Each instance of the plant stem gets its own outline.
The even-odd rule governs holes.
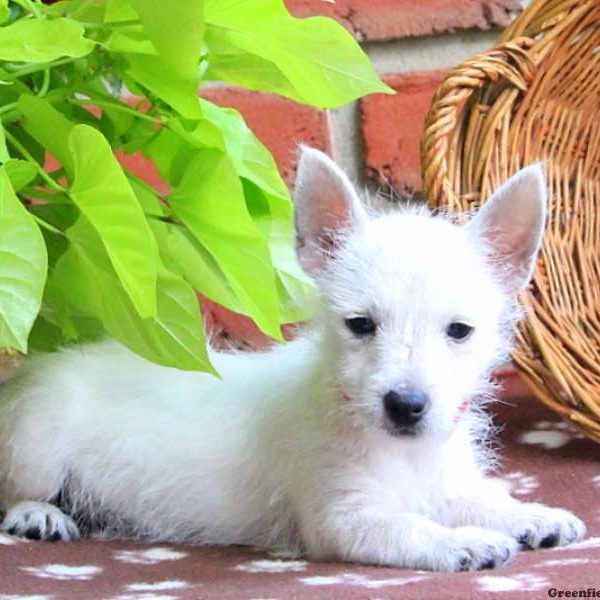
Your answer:
[[[37,167],[39,173],[49,186],[58,191],[62,192],[66,192],[66,189],[55,181],[49,174],[45,172],[43,168],[33,157],[21,143],[6,129],[4,129],[5,136],[10,142],[22,155],[26,159]]]
[[[0,107],[0,116],[1,116],[9,112],[17,107],[17,102],[12,102]]]
[[[31,66],[13,70],[8,75],[8,77],[4,77],[5,80],[9,80],[11,81],[36,72],[74,62],[79,59],[75,58],[66,58],[41,64],[35,64]],[[10,65],[5,65],[5,67],[10,69]]]
[[[74,98],[67,98],[68,103],[84,106],[95,105],[112,109],[127,113],[135,117],[157,124],[161,124],[162,118],[160,117],[157,119],[143,113],[135,110],[119,102],[113,102],[95,99],[96,98],[91,98],[88,100],[81,100]]]
[[[156,215],[149,213],[145,213],[145,216],[149,219],[151,219],[165,223],[173,225],[180,225],[182,224],[173,217],[169,216]]]
[[[50,70],[51,69],[47,68],[43,70],[43,76],[42,85],[39,90],[37,94],[38,97],[42,97],[45,96],[48,91],[50,83]]]
[[[16,3],[27,10],[37,18],[39,19],[43,18],[43,14],[35,4],[36,3],[29,0],[15,0]]]
[[[0,114],[0,120],[3,124],[7,124],[17,120],[22,116],[21,112],[15,107],[13,109],[2,114]]]
[[[141,24],[141,20],[125,20],[123,21],[119,21],[104,23],[93,23],[81,22],[79,23],[87,29],[109,29],[139,25]]]
[[[41,227],[61,236],[66,237],[66,234],[62,231],[56,228],[39,217],[30,211],[29,213],[38,224]]]
[[[30,199],[41,200],[48,205],[49,203],[56,204],[71,204],[68,195],[53,191],[51,191],[47,188],[36,187],[28,185],[20,190],[19,194],[24,197]]]

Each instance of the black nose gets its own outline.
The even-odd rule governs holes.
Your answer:
[[[385,411],[388,417],[395,425],[404,427],[416,425],[426,413],[429,406],[429,400],[427,395],[422,392],[412,390],[403,392],[391,391],[387,392],[383,399]]]

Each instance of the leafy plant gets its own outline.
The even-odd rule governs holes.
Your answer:
[[[236,111],[219,107],[198,97],[198,88],[207,81],[220,80],[275,93],[319,107],[335,107],[371,92],[387,92],[357,44],[338,24],[325,18],[293,19],[280,0],[70,0],[44,5],[39,0],[0,0],[0,348],[11,351],[50,350],[63,343],[91,339],[106,332],[148,360],[183,369],[212,370],[206,351],[203,325],[195,292],[199,292],[230,309],[251,317],[265,333],[279,340],[281,324],[305,318],[312,288],[297,266],[292,249],[292,204],[273,160]],[[152,161],[171,191],[162,195],[120,165],[115,153],[140,153]]]

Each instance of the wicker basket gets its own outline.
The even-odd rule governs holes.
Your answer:
[[[452,210],[470,210],[523,165],[545,160],[550,197],[550,210],[545,239],[531,288],[521,296],[528,315],[517,331],[517,347],[512,356],[530,387],[542,401],[600,443],[600,23],[600,0],[535,0],[501,38],[500,45],[461,64],[446,79],[437,92],[427,117],[422,149],[424,189],[433,207],[447,206]]]

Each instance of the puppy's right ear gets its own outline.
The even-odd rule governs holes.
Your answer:
[[[296,246],[300,264],[309,275],[317,275],[323,268],[328,258],[332,257],[342,235],[347,232],[359,230],[369,219],[350,180],[345,174],[327,155],[313,148],[302,146],[300,160],[298,166],[294,195],[296,236]]]

